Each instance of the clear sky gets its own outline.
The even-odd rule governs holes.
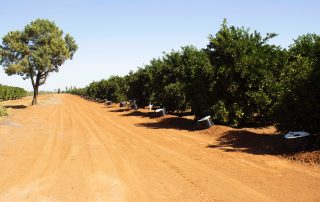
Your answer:
[[[74,37],[79,47],[73,60],[66,62],[60,69],[60,73],[52,73],[49,77],[46,84],[40,87],[40,90],[52,90],[73,85],[83,87],[94,80],[99,80],[114,75],[124,75],[131,70],[148,63],[152,58],[161,56],[163,51],[168,51],[192,44],[199,48],[207,47],[209,34],[214,34],[218,31],[223,18],[227,18],[229,25],[248,27],[252,30],[256,30],[264,34],[268,32],[274,32],[280,35],[270,42],[287,48],[297,36],[308,33],[315,33],[320,34],[320,1],[314,0],[242,0],[161,0],[137,0],[133,1],[125,0],[47,0],[10,0],[1,2],[0,34],[1,38],[10,31],[23,29],[25,25],[38,18],[44,18],[54,21],[60,28]],[[23,87],[28,90],[32,89],[30,81],[17,76],[8,77],[0,66],[0,83]]]

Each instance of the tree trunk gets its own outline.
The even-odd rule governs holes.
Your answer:
[[[34,86],[34,91],[33,96],[32,105],[37,105],[38,91],[38,86]]]
[[[39,73],[38,73],[35,82],[32,76],[31,79],[34,91],[32,103],[32,105],[37,105],[38,101],[37,103],[38,93],[39,87],[41,84],[40,85],[41,74]]]

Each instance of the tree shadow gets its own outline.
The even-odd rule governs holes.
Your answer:
[[[129,111],[130,109],[123,108],[123,109],[120,108],[120,109],[110,110],[110,112],[126,112],[126,111]],[[109,107],[103,107],[103,108],[109,108]],[[111,107],[110,108],[111,108]]]
[[[113,108],[115,106],[109,105],[105,105],[107,106],[103,106],[102,108]]]
[[[170,114],[178,117],[189,116],[194,115],[194,113],[190,112],[170,112]]]
[[[193,131],[197,128],[195,128],[195,123],[193,120],[177,117],[167,117],[169,118],[164,118],[157,122],[151,123],[145,123],[135,124],[138,126],[142,127],[146,127],[154,129],[175,129],[182,130]]]
[[[248,122],[242,123],[236,128],[262,128],[272,125],[272,123],[268,122],[260,122],[256,121],[258,122]]]
[[[155,116],[154,112],[147,112],[135,111],[131,111],[131,112],[124,114],[121,115],[124,116],[134,116],[143,117],[154,118]]]
[[[16,109],[23,109],[27,107],[26,105],[4,105],[3,107],[7,108]]]
[[[283,139],[281,135],[271,134],[259,134],[243,130],[233,130],[224,133],[221,137],[217,139],[218,143],[217,144],[213,144],[206,146],[209,148],[217,148],[227,152],[231,152],[236,151],[246,152],[252,154],[258,154],[265,155],[263,154],[274,155],[280,155],[286,153],[284,146]]]

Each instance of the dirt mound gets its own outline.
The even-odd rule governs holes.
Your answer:
[[[288,154],[283,156],[285,157],[292,160],[302,163],[305,163],[320,166],[320,151],[304,151],[293,154]]]
[[[216,140],[215,144],[208,145],[209,148],[218,148],[225,151],[244,152],[254,154],[261,154],[274,155],[295,161],[302,163],[312,164],[320,166],[320,151],[302,151],[294,153],[287,150],[284,144],[282,135],[277,133],[275,128],[272,126],[261,128],[247,128],[237,129],[225,126],[217,125],[206,130],[201,131],[202,134],[212,137]]]
[[[222,136],[227,132],[233,129],[227,126],[218,125],[214,125],[214,126],[208,129],[200,131],[200,133],[211,137],[218,138]]]
[[[221,125],[215,125],[208,129],[199,131],[199,133],[208,136],[216,142],[207,146],[210,148],[218,148],[224,151],[231,152],[231,151],[238,152],[244,152],[252,154],[269,155],[273,155],[299,162],[310,164],[320,165],[320,151],[303,151],[294,153],[287,151],[284,144],[283,135],[279,134],[274,126],[261,127],[257,128],[233,128]],[[172,115],[168,115],[158,118],[154,118],[154,114],[148,110],[142,109],[138,111],[130,111],[122,116],[130,116],[147,117],[155,120],[155,122],[140,123],[137,125],[154,129],[172,129],[192,131],[196,131],[195,123],[192,116],[186,117],[179,117]]]

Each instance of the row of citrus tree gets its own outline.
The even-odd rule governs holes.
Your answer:
[[[27,91],[22,88],[18,87],[9,86],[3,85],[0,84],[0,101],[10,100],[17,99],[21,98],[27,95]]]
[[[267,124],[276,124],[279,130],[283,131],[292,130],[306,130],[314,133],[319,132],[320,124],[320,36],[315,34],[307,34],[299,37],[286,49],[268,42],[277,35],[273,33],[269,33],[264,37],[257,31],[252,32],[248,29],[241,27],[228,26],[225,20],[216,34],[209,36],[209,42],[206,48],[198,49],[193,46],[182,47],[181,50],[166,53],[161,57],[153,59],[148,64],[125,76],[113,76],[106,80],[94,82],[82,89],[70,89],[71,93],[115,101],[119,101],[127,99],[135,99],[140,107],[147,106],[149,102],[166,108],[169,112],[178,111],[182,112],[189,111],[195,114],[198,118],[210,114],[215,122],[235,126],[252,123]]]

